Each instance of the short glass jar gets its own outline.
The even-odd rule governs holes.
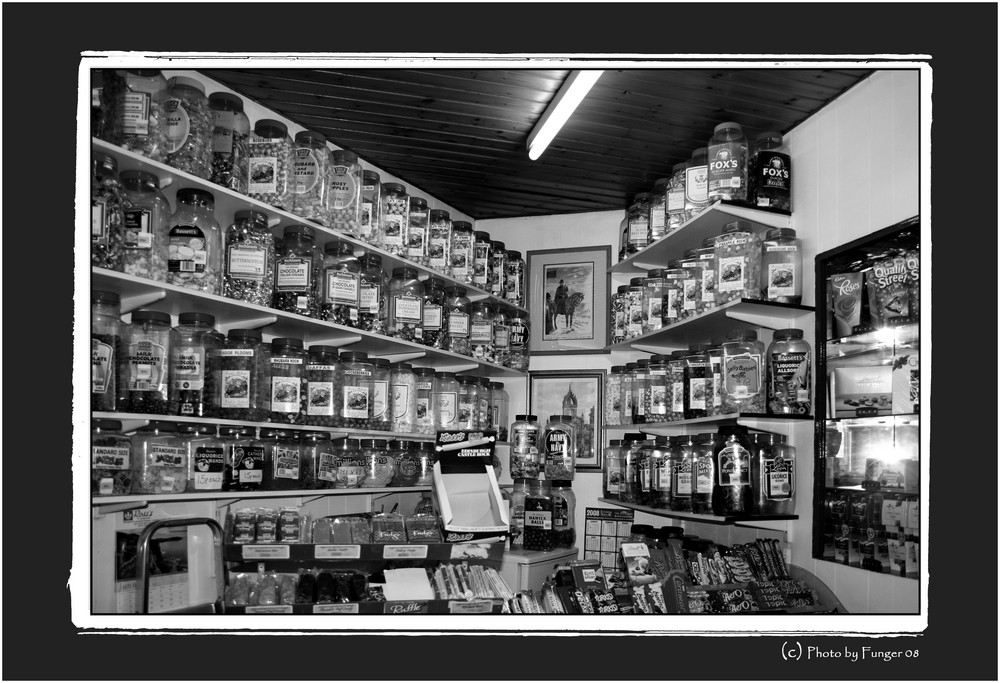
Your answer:
[[[91,494],[96,496],[113,495],[128,495],[131,491],[133,474],[130,462],[132,454],[132,439],[122,432],[122,424],[120,420],[96,419],[91,422]]]
[[[382,241],[380,245],[386,252],[394,255],[405,256],[407,247],[406,240],[406,231],[408,224],[408,215],[410,203],[410,198],[404,185],[399,183],[383,183],[381,190],[381,207],[380,220]]]
[[[361,204],[359,228],[359,237],[372,245],[377,245],[381,243],[381,226],[380,221],[381,199],[381,182],[379,173],[369,170],[362,170]]]
[[[750,160],[750,205],[755,208],[786,212],[791,212],[791,167],[789,155],[778,151],[783,146],[783,137],[780,132],[768,131],[756,136]]]
[[[167,280],[169,253],[169,219],[172,213],[170,203],[159,188],[159,178],[152,173],[136,170],[121,171],[120,180],[128,205],[123,214],[123,236],[121,258],[121,270],[126,274],[163,282]]]
[[[448,372],[441,372],[436,375],[434,402],[436,407],[435,418],[437,430],[451,430],[459,428],[459,394],[460,386],[454,373]]]
[[[505,243],[497,240],[491,240],[490,248],[491,252],[491,266],[489,274],[489,278],[488,289],[489,293],[498,298],[503,298],[506,291],[506,280],[508,264],[508,257]]]
[[[276,338],[271,341],[269,403],[269,421],[290,424],[300,424],[304,422],[306,410],[306,376],[307,354],[301,339],[293,338]]]
[[[287,210],[291,208],[292,200],[289,190],[290,177],[293,160],[293,142],[284,123],[271,119],[259,119],[255,124],[249,142],[249,172],[248,195],[252,198],[275,207]]]
[[[322,257],[315,243],[315,230],[311,227],[303,225],[289,225],[284,228],[282,239],[276,243],[274,267],[272,307],[279,310],[315,318],[320,317],[320,295],[322,276]]]
[[[210,365],[214,378],[213,382],[214,390],[212,399],[214,416],[227,419],[261,422],[266,420],[269,410],[270,384],[270,346],[263,342],[260,329],[231,329],[228,333],[225,345],[214,354]]]
[[[428,266],[429,209],[426,198],[411,195],[407,220],[406,241],[406,250],[405,255],[407,259],[423,266]]]
[[[389,449],[394,458],[395,472],[390,484],[393,487],[412,487],[417,485],[417,481],[421,473],[419,456],[415,448],[415,442],[404,440],[395,440],[389,443]]]
[[[407,341],[415,341],[417,330],[423,325],[423,306],[424,288],[423,284],[418,278],[418,273],[415,268],[407,267],[397,267],[392,270],[392,278],[389,284],[389,312],[387,322],[387,333],[392,336]]]
[[[106,106],[108,110],[107,120],[102,138],[136,154],[161,162],[165,159],[166,120],[162,106],[167,89],[167,80],[160,70],[150,69],[133,69],[113,72],[116,77],[109,78],[107,69],[101,95],[102,108]]]
[[[359,259],[354,255],[354,247],[349,241],[331,240],[324,245],[322,284],[322,316],[324,320],[350,327],[359,327],[360,288],[361,266]]]
[[[450,248],[450,276],[468,285],[473,285],[475,253],[475,238],[472,224],[466,221],[452,221],[452,236]]]
[[[329,183],[328,217],[326,223],[329,227],[349,235],[360,236],[362,171],[357,155],[351,151],[338,149],[330,152],[328,177]]]
[[[391,364],[386,358],[369,358],[372,365],[372,383],[373,395],[371,424],[370,429],[382,431],[390,431],[392,424],[392,407]]]
[[[708,195],[709,201],[723,200],[747,206],[748,200],[749,175],[748,171],[749,159],[749,145],[741,125],[735,122],[722,122],[715,126],[713,135],[709,141],[707,149],[708,163]]]
[[[301,452],[301,445],[295,432],[291,430],[278,428],[261,428],[260,433],[260,439],[264,448],[265,462],[269,463],[269,470],[266,474],[266,490],[297,490],[302,488],[300,479],[302,471]]]
[[[764,385],[765,369],[764,344],[757,339],[756,331],[751,330],[736,330],[729,333],[726,342],[722,344],[721,370],[722,376],[722,387],[721,391],[722,413],[750,413],[763,414],[767,412],[766,389]]]
[[[186,490],[190,492],[203,491],[222,491],[225,477],[225,455],[223,445],[218,436],[218,429],[217,425],[185,423],[178,425],[179,436],[183,441],[187,456],[187,480]]]
[[[433,475],[435,460],[434,444],[427,441],[414,443],[411,448],[418,460],[418,475],[414,486],[430,486],[433,482]],[[434,512],[432,508],[429,512]]]
[[[450,274],[450,255],[452,228],[452,223],[449,212],[441,209],[432,209],[429,213],[429,232],[427,252],[429,267],[441,274]]]
[[[137,430],[131,439],[132,446],[131,463],[133,478],[131,492],[137,494],[180,493],[187,489],[187,454],[182,440],[178,437],[176,424],[164,421],[153,420]]]
[[[447,344],[446,349],[455,353],[466,355],[471,355],[469,343],[471,304],[470,300],[466,297],[466,288],[461,286],[451,286],[446,289],[447,335]]]
[[[359,489],[367,477],[367,463],[360,439],[350,438],[345,438],[333,443],[335,482],[333,488],[342,489]]]
[[[764,433],[759,435],[755,442],[750,464],[753,495],[753,515],[782,515],[794,513],[795,476],[795,449],[787,443],[785,435]]]
[[[762,259],[762,297],[766,300],[800,305],[802,298],[802,254],[799,240],[794,229],[788,228],[771,228],[765,234]]]
[[[169,247],[167,283],[173,285],[211,294],[221,294],[223,285],[223,248],[224,240],[220,226],[214,215],[215,202],[213,193],[191,188],[181,188],[176,193],[177,206],[169,221]]]
[[[698,214],[710,204],[708,197],[708,147],[699,147],[694,149],[685,169],[685,220],[689,220]]]
[[[210,368],[213,357],[221,346],[216,335],[215,317],[207,313],[183,312],[178,315],[178,324],[171,332],[169,371],[170,385],[168,414],[203,418],[212,414],[212,398],[214,394],[213,377]]]
[[[391,431],[398,433],[416,433],[416,421],[417,379],[412,366],[407,363],[399,363],[391,368]]]
[[[423,281],[423,320],[421,325],[417,330],[417,341],[428,347],[442,349],[446,347],[447,336],[446,297],[445,289],[447,285],[443,279],[432,276]]]
[[[340,394],[337,398],[339,417],[337,426],[366,430],[373,429],[374,389],[373,383],[374,365],[365,352],[347,352],[340,355],[339,365],[342,384]]]
[[[330,427],[338,425],[338,408],[341,397],[342,377],[339,372],[338,358],[339,354],[337,347],[322,345],[311,345],[308,350],[305,368],[305,413],[303,420],[304,424]]]
[[[123,412],[161,414],[169,414],[169,364],[171,356],[171,316],[164,312],[140,308],[132,313],[131,322],[126,328],[122,356],[119,361],[119,371],[122,383],[118,398],[118,410]]]
[[[91,265],[115,271],[121,271],[123,266],[121,259],[125,237],[125,210],[131,206],[119,177],[117,160],[113,156],[106,154],[96,154],[92,161],[91,190],[92,229],[91,250]]]
[[[414,419],[414,433],[432,435],[436,430],[436,409],[435,396],[436,380],[434,368],[413,368],[415,384]]]
[[[491,393],[490,401],[491,423],[491,427],[497,431],[497,440],[501,442],[507,442],[509,434],[508,426],[510,397],[502,382],[489,382]]]
[[[275,239],[269,228],[267,214],[254,210],[236,211],[233,222],[225,233],[224,296],[264,307],[270,306],[273,299],[275,262]]]
[[[494,322],[492,308],[485,302],[472,303],[470,321],[469,345],[472,357],[478,360],[492,363],[495,359],[494,330]]]
[[[366,253],[359,257],[359,264],[361,268],[359,286],[359,317],[358,327],[365,331],[380,334],[386,334],[388,312],[389,279],[382,266],[382,256],[372,253]]]
[[[317,132],[302,130],[295,135],[292,150],[291,175],[289,181],[289,212],[307,220],[323,224],[327,221],[330,197],[329,166],[329,153],[325,136]]]
[[[235,94],[222,91],[209,95],[209,107],[211,111],[212,133],[212,152],[210,180],[216,184],[242,194],[247,194],[249,178],[249,147],[250,125],[249,120],[244,110],[243,100]]]
[[[163,162],[172,167],[206,180],[210,179],[213,144],[213,119],[205,89],[201,82],[192,78],[178,76],[168,79],[166,91],[161,94],[160,106],[163,112],[164,149],[165,155]]]

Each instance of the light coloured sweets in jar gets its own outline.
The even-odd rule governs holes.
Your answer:
[[[749,221],[737,220],[726,224],[721,234],[714,239],[716,262],[715,302],[717,306],[742,298],[753,299],[761,299],[760,284],[761,280],[762,244],[760,237],[754,232]]]
[[[169,240],[168,223],[172,211],[169,201],[160,190],[158,177],[145,171],[127,170],[120,174],[121,183],[130,206],[124,210],[123,228],[124,232],[121,257],[122,271],[127,274],[164,282],[167,280],[167,266],[169,251]]]
[[[170,79],[161,103],[165,136],[164,148],[165,154],[164,162],[169,166],[207,180],[211,174],[211,168],[213,133],[212,115],[204,87],[197,79],[179,76]]]
[[[353,236],[360,236],[362,171],[356,154],[347,150],[333,150],[330,154],[329,181],[330,187],[327,226]]]
[[[109,154],[96,154],[92,161],[91,192],[92,228],[91,253],[91,265],[117,271],[122,271],[122,255],[124,239],[124,220],[125,210],[131,206],[119,179],[117,159]]]
[[[270,119],[260,119],[255,124],[253,133],[249,141],[249,174],[248,193],[250,197],[279,208],[289,209],[291,205],[291,197],[289,193],[289,179],[292,162],[292,152],[293,144],[285,124],[279,121]]]
[[[721,372],[722,376],[721,398],[723,414],[740,413],[752,413],[763,414],[767,412],[766,400],[764,344],[757,339],[756,331],[748,330],[736,330],[727,335],[727,341],[722,344]]]
[[[274,290],[275,250],[275,239],[269,228],[267,214],[254,210],[236,211],[233,224],[227,229],[225,240],[225,261],[224,296],[265,307],[271,306]]]
[[[429,213],[429,232],[427,252],[428,256],[428,264],[431,268],[439,273],[450,275],[450,256],[452,229],[452,222],[448,211],[433,208]]]
[[[326,223],[330,197],[330,156],[324,135],[306,130],[295,134],[292,152],[291,175],[289,182],[289,211],[297,216],[320,223]]]
[[[177,206],[169,222],[168,272],[167,283],[211,294],[221,294],[223,287],[223,269],[222,265],[224,240],[222,232],[214,214],[214,195],[207,191],[190,188],[183,188],[177,191]]]

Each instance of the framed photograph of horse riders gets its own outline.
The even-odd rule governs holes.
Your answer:
[[[600,470],[602,466],[603,445],[604,403],[603,393],[606,374],[605,370],[590,370],[582,371],[530,371],[529,376],[529,413],[537,416],[543,427],[553,415],[568,415],[575,426],[576,442],[575,470]],[[539,450],[543,452],[543,444],[539,441]]]
[[[535,355],[577,353],[606,353],[609,340],[608,318],[611,246],[593,247],[526,251],[526,263],[528,274],[528,306],[531,322],[530,352]]]

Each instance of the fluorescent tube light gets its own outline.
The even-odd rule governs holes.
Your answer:
[[[554,138],[601,75],[604,70],[574,70],[570,74],[547,108],[527,139],[528,155],[531,160],[537,160]]]

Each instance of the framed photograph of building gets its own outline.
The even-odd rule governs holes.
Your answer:
[[[577,453],[575,465],[576,470],[598,470],[602,469],[603,437],[603,395],[605,370],[583,371],[530,371],[529,413],[537,416],[543,428],[553,415],[569,415],[576,427],[577,441]],[[539,443],[540,451],[543,444]]]

